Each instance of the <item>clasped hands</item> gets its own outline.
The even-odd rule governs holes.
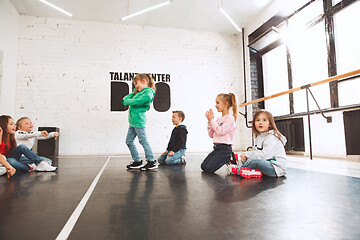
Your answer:
[[[213,119],[214,119],[214,113],[212,109],[211,109],[207,111],[205,115],[209,122]]]

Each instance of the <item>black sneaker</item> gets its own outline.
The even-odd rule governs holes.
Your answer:
[[[156,169],[158,168],[158,164],[156,160],[152,161],[148,161],[147,159],[147,164],[145,166],[141,167],[141,170],[151,170]]]
[[[144,166],[143,161],[133,161],[131,164],[126,166],[128,169],[139,169]]]

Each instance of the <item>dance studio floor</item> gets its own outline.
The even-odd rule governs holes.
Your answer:
[[[215,174],[203,174],[199,165],[206,154],[188,154],[186,158],[187,164],[174,166],[159,166],[158,170],[150,172],[128,171],[125,166],[130,162],[129,156],[105,157],[63,157],[54,160],[54,165],[59,167],[56,173],[37,172],[18,174],[9,181],[4,177],[0,177],[0,239],[67,239],[208,239],[277,239],[360,239],[360,163],[336,160],[316,159],[312,161],[304,157],[289,157],[289,166],[286,178],[243,179],[237,176],[227,175],[224,166]]]

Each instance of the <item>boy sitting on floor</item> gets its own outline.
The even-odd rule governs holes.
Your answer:
[[[167,150],[159,156],[158,161],[161,164],[172,165],[181,164],[185,164],[185,160],[184,158],[186,150],[186,146],[187,134],[188,132],[185,125],[181,124],[184,120],[185,118],[185,114],[181,111],[173,111],[172,114],[172,121],[174,126],[175,124],[175,127],[172,132],[168,145]]]
[[[16,123],[16,126],[15,139],[18,145],[22,144],[26,145],[29,149],[32,149],[36,140],[43,140],[51,138],[55,138],[55,140],[59,137],[59,133],[57,132],[52,132],[48,133],[47,131],[35,132],[33,130],[34,126],[31,120],[27,117],[23,117],[19,119],[18,119]],[[46,161],[51,165],[52,165],[52,160],[44,157],[40,157]],[[36,166],[34,164],[30,166],[35,170]]]

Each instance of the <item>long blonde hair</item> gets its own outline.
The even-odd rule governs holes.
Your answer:
[[[282,135],[278,129],[277,128],[274,119],[273,115],[269,112],[263,109],[259,109],[255,114],[253,118],[252,125],[252,131],[255,136],[257,136],[261,133],[256,129],[255,123],[260,114],[264,113],[269,121],[270,125],[269,126],[269,130],[274,130],[274,135],[280,140],[282,136]]]
[[[147,84],[147,86],[151,88],[155,91],[156,91],[156,89],[154,81],[150,75],[151,74],[147,74],[141,73],[142,74],[138,74],[134,77],[133,82],[135,83],[137,81],[145,80]],[[139,92],[136,89],[135,93]]]
[[[219,94],[218,93],[218,97],[221,97],[224,101],[228,103],[228,106],[229,108],[232,107],[233,115],[236,123],[237,115],[237,105],[236,96],[232,93],[227,94],[223,93]]]

